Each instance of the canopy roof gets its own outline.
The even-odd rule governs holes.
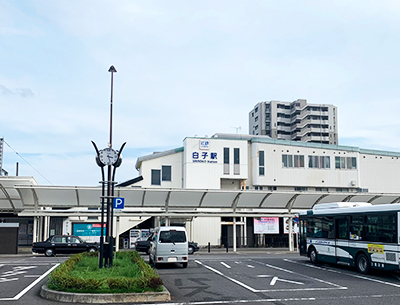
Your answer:
[[[116,187],[115,192],[115,197],[125,197],[125,209],[117,212],[123,214],[142,215],[189,215],[194,216],[217,215],[226,216],[233,215],[259,216],[267,214],[283,214],[297,212],[301,210],[311,209],[316,203],[343,202],[369,202],[373,204],[394,203],[400,202],[400,194],[345,193],[321,192],[288,192],[244,190],[175,189],[145,188],[127,187]],[[102,192],[101,187],[39,186],[33,178],[19,177],[6,178],[0,176],[0,211],[5,212],[24,213],[20,215],[50,215],[55,213],[59,216],[80,213],[98,213],[98,211],[87,211],[87,208],[96,208],[101,206],[101,200]]]

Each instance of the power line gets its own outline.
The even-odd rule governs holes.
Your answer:
[[[43,178],[51,185],[54,185],[45,177],[35,168],[23,157],[15,150],[4,140],[4,143],[13,151],[23,160],[34,170]]]

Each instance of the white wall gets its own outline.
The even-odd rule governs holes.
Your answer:
[[[212,246],[216,246],[220,245],[221,229],[221,223],[220,217],[198,217],[193,219],[192,225],[193,235],[193,241],[197,242],[201,246],[207,246],[209,241]]]
[[[243,140],[202,139],[198,138],[186,138],[184,141],[184,183],[182,187],[192,189],[220,189],[221,183],[221,178],[226,179],[246,180],[248,177],[248,158],[247,141]],[[224,159],[223,158],[224,147],[228,147],[230,150],[230,175],[224,175],[223,166]],[[235,176],[234,172],[234,148],[240,148],[240,174]],[[209,149],[200,149],[200,140],[209,140]],[[199,154],[199,159],[193,158],[193,153]],[[216,153],[216,159],[211,159],[211,153]],[[205,158],[201,155],[205,153]]]
[[[135,184],[135,186],[149,187],[170,188],[182,188],[182,164],[183,152],[178,152],[172,154],[148,160],[142,162],[139,173],[143,176],[143,180]],[[163,165],[171,165],[171,181],[161,181],[161,186],[153,185],[151,183],[151,170],[154,169],[161,170]]]
[[[360,187],[368,189],[369,192],[382,193],[400,193],[400,157],[396,157],[379,155],[365,154],[361,154],[359,160],[361,171],[360,180]]]
[[[344,188],[354,187],[358,187],[359,183],[358,178],[360,168],[350,170],[344,169],[335,169],[335,156],[348,157],[357,157],[358,153],[354,152],[316,148],[296,146],[283,145],[260,143],[252,143],[253,182],[254,185],[271,186],[325,187]],[[284,168],[282,164],[282,154],[291,155],[304,155],[305,168]],[[330,156],[330,169],[326,169],[308,168],[308,156]],[[258,165],[258,150],[263,150],[265,155],[265,176],[259,176]],[[356,185],[351,185],[352,181],[355,181]]]

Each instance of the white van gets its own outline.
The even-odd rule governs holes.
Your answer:
[[[167,226],[163,227],[159,227],[155,229],[150,239],[151,243],[149,258],[150,263],[152,263],[156,268],[158,264],[167,263],[182,263],[183,268],[187,268],[188,262],[188,244],[187,235],[186,231],[184,227],[174,226]]]

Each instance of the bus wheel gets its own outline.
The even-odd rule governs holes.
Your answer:
[[[309,251],[309,256],[310,260],[313,264],[317,264],[318,262],[316,249],[313,246]]]
[[[368,257],[363,253],[361,253],[361,254],[357,256],[356,265],[358,272],[363,273],[361,274],[366,274],[368,273],[370,268],[369,263]]]

